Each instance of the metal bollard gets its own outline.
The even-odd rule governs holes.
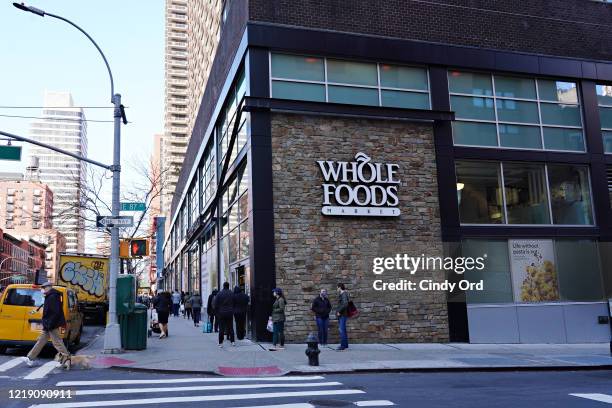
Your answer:
[[[310,366],[319,366],[319,357],[320,351],[318,348],[318,338],[313,334],[315,333],[310,333],[307,339],[307,344],[308,346],[305,353],[308,357],[308,361]]]

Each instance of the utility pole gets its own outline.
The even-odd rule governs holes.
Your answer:
[[[120,141],[121,121],[127,125],[124,108],[121,102],[121,94],[115,93],[113,76],[108,62],[103,52],[90,35],[79,26],[64,17],[46,12],[40,9],[16,2],[12,4],[20,10],[29,12],[42,17],[48,16],[65,22],[76,28],[89,39],[99,52],[105,64],[109,74],[111,89],[111,101],[114,106],[113,115],[114,119],[113,156],[113,163],[110,167],[99,163],[94,163],[108,169],[112,172],[112,218],[118,218],[120,210]],[[120,266],[119,253],[119,227],[115,225],[109,225],[111,232],[111,243],[109,289],[109,317],[105,332],[104,343],[104,353],[118,353],[122,351],[119,325],[117,321],[116,306],[116,284]],[[47,145],[42,147],[48,147],[61,153],[61,149],[54,148]],[[29,142],[33,141],[20,137],[15,139]],[[83,160],[84,158],[72,154],[70,156]],[[91,160],[84,161],[92,162]]]

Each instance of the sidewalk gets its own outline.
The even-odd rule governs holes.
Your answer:
[[[111,362],[107,365],[146,370],[191,372],[227,375],[250,376],[296,374],[337,373],[395,370],[415,371],[553,369],[612,369],[612,361],[608,343],[559,345],[547,344],[472,344],[459,343],[441,344],[352,344],[346,352],[337,352],[331,347],[321,347],[320,366],[316,367],[309,366],[305,352],[306,344],[288,344],[283,351],[268,351],[269,343],[257,343],[247,340],[237,341],[234,348],[226,341],[222,350],[217,345],[217,333],[205,334],[190,321],[181,317],[169,317],[169,338],[160,340],[156,335],[148,339],[147,349],[142,351],[131,351],[111,356],[101,354],[103,346],[103,334],[78,354],[97,354],[97,360]]]

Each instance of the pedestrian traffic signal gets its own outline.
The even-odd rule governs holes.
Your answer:
[[[121,240],[120,243],[120,247],[119,251],[120,255],[120,258],[125,259],[129,258],[130,248],[129,241],[127,240]]]
[[[145,239],[134,239],[130,241],[130,256],[133,257],[137,257],[148,256],[148,241]]]

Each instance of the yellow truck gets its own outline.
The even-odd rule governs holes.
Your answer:
[[[60,253],[60,266],[57,275],[56,284],[62,286],[68,287],[77,293],[79,305],[86,318],[102,323],[105,321],[108,302],[109,259],[105,257],[98,255],[75,253]]]

